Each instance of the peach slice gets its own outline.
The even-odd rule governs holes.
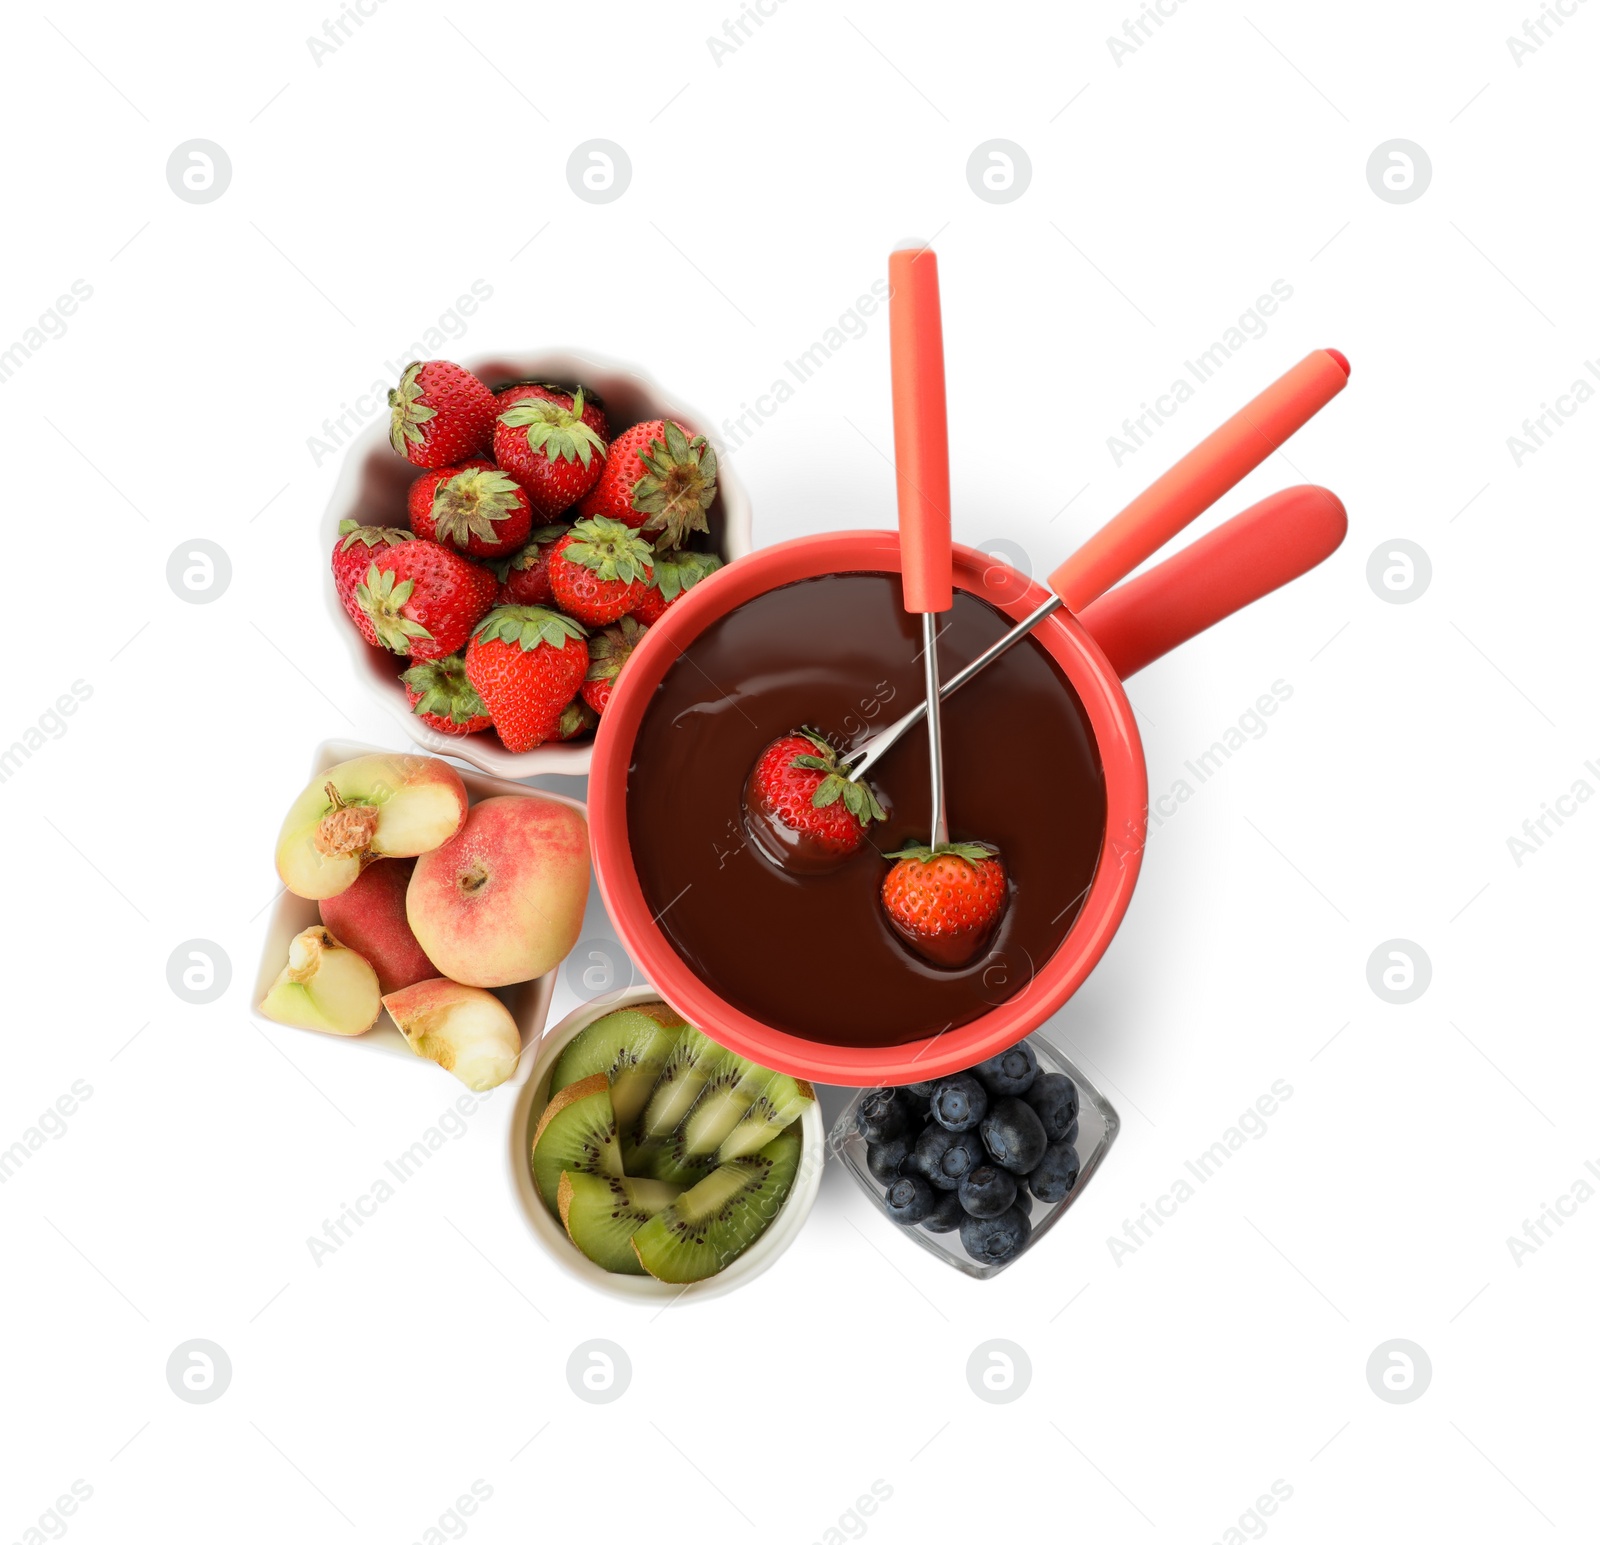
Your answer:
[[[304,930],[291,941],[287,963],[260,1004],[260,1012],[272,1020],[292,1026],[345,1036],[363,1035],[376,1022],[381,1006],[377,975],[364,956],[342,945],[320,924]]]
[[[385,996],[382,1001],[414,1052],[454,1074],[470,1089],[481,1092],[501,1084],[512,1074],[521,1050],[520,1032],[511,1014],[491,992],[443,978],[433,978]]]
[[[449,764],[437,758],[391,754],[372,754],[341,763],[316,776],[292,804],[280,830],[276,851],[277,870],[285,886],[296,895],[316,901],[336,896],[352,885],[365,865],[376,857],[415,857],[440,845],[458,833],[466,817],[468,798],[461,777]]]

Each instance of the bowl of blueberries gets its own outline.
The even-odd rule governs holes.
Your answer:
[[[970,1069],[925,1082],[858,1091],[835,1123],[829,1144],[877,1206],[922,1248],[972,1277],[986,1279],[999,1273],[1032,1246],[1076,1200],[1114,1142],[1121,1123],[1113,1107],[1071,1061],[1036,1035]]]

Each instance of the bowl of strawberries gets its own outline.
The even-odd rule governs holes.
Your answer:
[[[483,357],[464,366],[441,360],[412,363],[389,395],[389,413],[350,446],[320,533],[333,572],[328,601],[360,674],[418,745],[503,777],[588,773],[593,733],[619,672],[646,631],[692,587],[752,547],[749,498],[699,427],[706,420],[632,366],[564,352]]]

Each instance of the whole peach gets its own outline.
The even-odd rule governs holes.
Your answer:
[[[552,969],[576,944],[589,891],[588,825],[577,809],[537,795],[492,797],[472,807],[460,832],[418,860],[407,890],[406,913],[412,932],[439,972],[458,982],[482,988],[528,981]]]
[[[379,859],[370,863],[348,889],[319,903],[321,922],[340,942],[364,955],[376,972],[384,996],[440,974],[424,952],[407,922],[406,893],[414,866],[414,859]]]

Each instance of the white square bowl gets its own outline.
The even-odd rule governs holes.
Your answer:
[[[253,1017],[276,1030],[297,1034],[323,1035],[316,1031],[302,1031],[267,1018],[257,1007],[286,962],[290,942],[299,932],[320,922],[318,904],[284,890],[275,902],[268,919],[251,1005]],[[535,980],[494,990],[516,1020],[521,1036],[522,1052],[507,1086],[515,1086],[525,1080],[550,1008],[558,966]],[[494,796],[534,797],[565,805],[588,817],[586,806],[580,801],[457,767],[472,803]],[[353,1047],[401,1056],[436,1072],[440,1071],[414,1052],[385,1010],[374,1027],[360,1036],[344,1038]],[[381,747],[336,740],[322,742],[314,752],[308,781],[336,764],[369,754],[396,754]],[[298,789],[285,796],[285,808]]]
[[[531,1137],[550,1097],[550,1073],[559,1054],[587,1025],[617,1009],[663,1000],[653,988],[645,986],[608,994],[577,1009],[545,1033],[513,1107],[509,1136],[509,1177],[513,1195],[534,1236],[560,1268],[595,1289],[629,1301],[684,1302],[711,1299],[746,1283],[769,1268],[797,1237],[816,1199],[827,1154],[827,1143],[818,1101],[814,1100],[800,1118],[802,1153],[792,1187],[778,1214],[754,1243],[716,1275],[687,1286],[662,1282],[650,1277],[611,1273],[587,1258],[570,1240],[561,1222],[548,1211],[534,1183],[531,1162]]]
[[[492,730],[464,737],[446,737],[432,730],[413,713],[398,678],[406,663],[399,655],[366,644],[342,609],[327,565],[342,521],[407,528],[406,495],[411,483],[423,472],[395,453],[388,440],[388,415],[386,411],[346,448],[337,483],[318,531],[321,564],[319,582],[336,631],[349,648],[358,676],[418,746],[429,753],[456,758],[498,777],[520,779],[542,774],[587,775],[592,743],[549,743],[524,753],[508,752]],[[628,364],[562,350],[481,356],[464,362],[464,366],[491,386],[524,379],[589,386],[600,394],[613,435],[637,423],[665,416],[676,420],[695,433],[708,433],[709,419],[665,391],[652,377]],[[752,550],[750,501],[725,457],[719,457],[718,490],[708,515],[713,549],[728,563]]]

